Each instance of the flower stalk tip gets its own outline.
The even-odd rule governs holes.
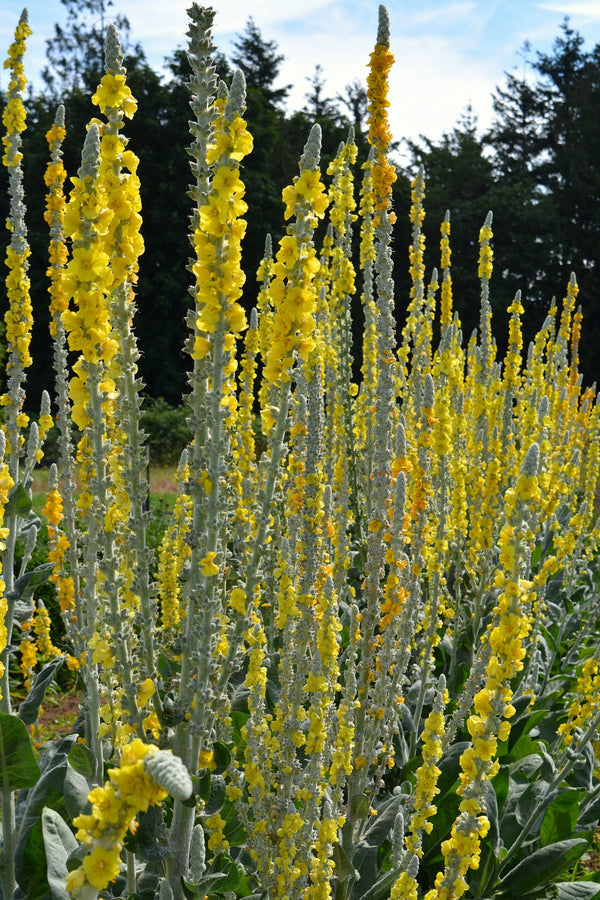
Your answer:
[[[112,23],[108,25],[105,47],[105,66],[107,74],[124,74],[123,59],[123,52],[116,27]]]
[[[382,3],[379,7],[377,39],[377,44],[388,47],[390,43],[390,26],[389,15],[386,7]]]
[[[314,124],[307,139],[300,162],[300,171],[316,169],[319,164],[321,149],[322,132],[319,124]]]

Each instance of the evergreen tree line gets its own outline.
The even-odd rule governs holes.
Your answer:
[[[525,307],[525,342],[538,331],[554,295],[561,299],[572,270],[577,275],[584,314],[581,361],[587,383],[600,376],[600,284],[597,273],[600,257],[600,44],[585,52],[583,37],[565,20],[549,54],[527,52],[527,66],[521,75],[509,73],[493,95],[494,120],[483,136],[469,108],[451,133],[436,141],[408,142],[409,164],[399,168],[393,196],[398,219],[394,237],[397,316],[401,327],[409,292],[408,268],[410,179],[421,164],[426,175],[426,231],[430,269],[438,263],[439,227],[447,208],[451,212],[454,295],[466,338],[479,322],[479,285],[477,277],[478,231],[489,209],[493,210],[495,269],[491,285],[496,331],[503,353],[507,327],[505,311],[519,288]],[[139,370],[149,394],[176,405],[185,389],[187,359],[182,350],[191,279],[188,268],[191,251],[187,228],[192,203],[187,195],[191,174],[185,163],[189,134],[188,61],[184,50],[177,50],[166,62],[170,77],[161,76],[148,64],[142,46],[129,43],[129,22],[122,16],[108,18],[110,0],[62,0],[68,19],[48,42],[44,89],[27,97],[28,128],[23,137],[26,197],[32,254],[30,272],[35,322],[32,350],[36,363],[29,376],[28,399],[35,409],[51,368],[46,264],[47,230],[43,220],[45,193],[43,175],[48,156],[45,136],[60,102],[65,105],[67,132],[63,158],[69,175],[77,172],[86,124],[96,112],[89,99],[102,75],[104,34],[109,20],[116,23],[124,43],[129,83],[139,107],[126,132],[139,159],[145,252],[140,261],[136,328],[143,354]],[[283,57],[275,41],[265,39],[251,18],[229,57],[218,56],[218,74],[228,81],[235,66],[246,75],[249,131],[254,135],[254,150],[245,163],[246,199],[253,211],[244,243],[245,305],[250,310],[259,291],[254,276],[262,257],[267,232],[277,241],[284,228],[281,191],[297,171],[297,162],[312,123],[319,121],[323,131],[323,170],[353,124],[362,161],[366,158],[366,89],[356,80],[338,97],[327,96],[324,70],[318,66],[309,81],[303,109],[290,113],[286,107],[291,86],[277,86]],[[8,207],[6,171],[2,170],[0,186],[0,220],[5,221]],[[358,294],[355,319],[358,332],[362,326]],[[6,100],[0,91],[0,113]]]

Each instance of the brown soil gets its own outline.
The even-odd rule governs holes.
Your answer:
[[[39,728],[47,739],[66,734],[71,733],[79,712],[81,698],[81,694],[70,693],[62,696],[57,695],[46,699],[38,723]]]

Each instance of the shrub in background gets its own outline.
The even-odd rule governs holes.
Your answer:
[[[190,438],[190,431],[187,422],[188,412],[184,406],[172,407],[162,398],[146,398],[141,418],[141,427],[147,435],[147,445],[149,449],[151,465],[162,467],[177,465],[183,451],[189,442]]]

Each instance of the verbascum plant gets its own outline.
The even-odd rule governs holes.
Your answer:
[[[6,388],[0,399],[4,412],[0,443],[0,580],[1,584],[0,617],[0,715],[7,728],[13,727],[10,669],[15,646],[19,641],[21,652],[20,664],[27,686],[32,682],[33,668],[37,661],[37,642],[27,638],[28,625],[33,625],[34,606],[26,595],[22,578],[30,562],[36,542],[38,520],[31,512],[32,472],[41,458],[43,439],[51,424],[48,393],[43,391],[39,426],[24,412],[26,371],[32,363],[30,352],[32,316],[28,270],[30,253],[25,216],[22,158],[22,134],[26,128],[26,113],[23,100],[26,84],[23,61],[26,42],[31,33],[26,10],[21,15],[4,64],[10,75],[3,113],[2,162],[7,169],[9,202],[6,226],[10,235],[5,260],[8,271],[5,277],[7,308],[4,316],[6,348]],[[2,817],[3,866],[0,874],[3,895],[11,896],[15,888],[15,797],[9,781],[4,778],[1,791]],[[47,649],[46,619],[39,618],[38,629],[43,648]],[[23,539],[24,551],[21,565],[17,567],[15,556],[18,538]],[[15,634],[17,623],[26,637],[23,641]]]
[[[218,90],[210,55],[213,47],[210,33],[214,12],[195,7],[191,8],[190,57],[193,71],[191,104],[195,115],[192,171],[197,180],[191,191],[197,206],[193,219],[196,260],[193,264],[195,308],[190,316],[189,351],[194,363],[189,401],[194,438],[188,452],[192,504],[189,536],[190,546],[189,567],[182,594],[186,651],[182,658],[178,703],[185,716],[176,729],[175,750],[192,771],[196,771],[200,754],[209,752],[216,723],[228,719],[227,683],[232,672],[238,668],[243,626],[233,629],[232,618],[245,619],[224,597],[228,552],[222,536],[233,515],[232,500],[226,485],[226,466],[237,407],[235,392],[236,342],[248,323],[239,302],[245,277],[241,267],[241,243],[246,226],[243,216],[247,208],[243,197],[245,190],[240,174],[240,162],[253,148],[243,115],[245,107],[245,84],[242,72],[236,71],[229,92],[222,83]],[[194,808],[176,803],[172,828],[175,853],[170,882],[177,898],[181,894],[181,876],[187,874],[190,842],[194,825]]]
[[[75,601],[78,590],[78,536],[75,499],[72,426],[70,415],[67,339],[62,314],[69,307],[63,284],[63,273],[69,256],[64,233],[64,220],[66,205],[64,186],[67,174],[63,164],[61,147],[65,137],[64,109],[61,105],[57,111],[54,124],[46,135],[51,155],[45,174],[45,182],[48,188],[44,217],[50,232],[48,277],[50,281],[50,332],[53,338],[53,360],[55,375],[55,396],[58,413],[56,423],[59,434],[58,438],[61,485],[59,490],[57,466],[51,467],[49,478],[49,490],[44,510],[48,521],[49,559],[54,565],[51,580],[55,583],[61,612],[76,655],[69,657],[70,666],[76,668],[83,649],[80,636],[82,631],[81,608]]]
[[[22,133],[26,127],[26,114],[22,99],[26,84],[23,62],[27,37],[32,33],[24,11],[17,27],[5,64],[11,75],[3,117],[3,163],[8,172],[10,207],[6,223],[10,236],[5,260],[7,265],[6,290],[9,305],[5,317],[8,356],[6,367],[8,378],[6,391],[0,399],[7,412],[6,422],[3,426],[3,457],[7,456],[8,472],[4,477],[4,494],[18,483],[24,442],[23,430],[29,422],[28,416],[22,411],[25,395],[23,385],[25,369],[31,364],[30,348],[32,318],[28,271],[29,248],[25,218],[22,163]],[[14,556],[17,533],[17,514],[16,509],[9,515],[3,539],[2,562],[4,583],[7,591],[12,590],[14,579]],[[1,669],[1,699],[3,711],[10,712],[7,647],[12,637],[14,615],[12,605],[4,601],[5,609],[2,620],[6,637],[2,644]]]
[[[154,675],[155,660],[154,623],[156,617],[156,601],[150,586],[149,561],[146,545],[147,514],[145,506],[148,489],[145,451],[140,423],[141,400],[137,366],[139,352],[132,328],[135,311],[134,289],[137,281],[138,259],[144,248],[140,230],[141,225],[138,162],[134,153],[126,148],[128,140],[121,134],[125,118],[133,118],[137,105],[127,84],[122,52],[115,29],[109,25],[106,43],[106,71],[92,99],[106,119],[102,126],[98,179],[104,187],[108,222],[104,242],[111,261],[112,280],[108,300],[112,333],[117,348],[107,367],[107,384],[112,385],[119,402],[104,409],[107,442],[110,447],[106,461],[110,484],[104,517],[104,531],[107,536],[104,554],[107,560],[115,556],[114,571],[109,577],[110,564],[104,564],[107,580],[114,579],[119,588],[109,592],[108,621],[114,636],[115,654],[114,676],[118,681],[127,720],[127,730],[144,734],[149,685]],[[156,717],[161,718],[160,703],[155,691],[150,689]]]
[[[84,737],[65,737],[50,751],[67,773],[75,834],[47,807],[40,824],[52,871],[78,900],[95,900],[101,892],[182,900],[188,895],[357,900],[457,900],[462,896],[508,896],[517,881],[537,877],[536,847],[546,853],[563,803],[589,827],[597,821],[590,745],[600,723],[597,629],[600,613],[595,571],[600,412],[592,391],[583,389],[577,365],[581,323],[575,278],[525,354],[520,294],[509,304],[508,354],[497,359],[489,291],[494,259],[491,213],[479,230],[480,321],[465,347],[452,296],[450,215],[441,224],[439,268],[426,272],[423,171],[412,180],[409,307],[403,329],[395,322],[392,256],[394,166],[387,109],[391,56],[388,14],[382,6],[367,82],[369,155],[355,201],[356,148],[352,129],[323,176],[319,125],[310,131],[296,175],[282,193],[285,233],[275,245],[267,235],[255,311],[244,311],[241,255],[247,209],[242,165],[253,144],[245,122],[245,78],[237,71],[228,88],[215,75],[212,9],[190,9],[192,261],[187,349],[191,362],[187,402],[192,439],[181,456],[173,514],[154,560],[146,545],[149,514],[135,324],[135,287],[143,244],[137,158],[126,142],[124,122],[136,112],[116,32],[108,29],[105,74],[92,98],[100,113],[87,130],[80,170],[65,201],[62,109],[49,132],[46,221],[50,229],[49,289],[55,358],[60,460],[50,469],[46,505],[51,573],[66,631],[67,665],[79,671],[84,691]],[[37,524],[28,514],[29,480],[51,421],[47,398],[27,437],[22,381],[28,358],[27,253],[20,180],[24,19],[8,58],[11,79],[4,154],[11,182],[7,426],[0,435],[0,519],[6,589],[0,593],[3,711],[10,711],[8,651],[19,642],[21,675],[32,688],[21,712],[28,722],[46,676],[59,660],[44,604],[24,603],[15,637],[11,603],[30,573]],[[3,862],[3,892],[8,898],[24,880],[30,844],[12,804],[39,800],[30,757],[28,783],[2,784]],[[351,306],[357,283],[361,283],[364,326],[360,383],[354,385]],[[587,838],[567,835],[559,822],[561,858],[574,863]],[[20,529],[25,556],[17,572],[12,555]],[[360,274],[351,249],[358,238]],[[68,381],[69,350],[77,357]],[[2,715],[2,730],[17,717]]]

